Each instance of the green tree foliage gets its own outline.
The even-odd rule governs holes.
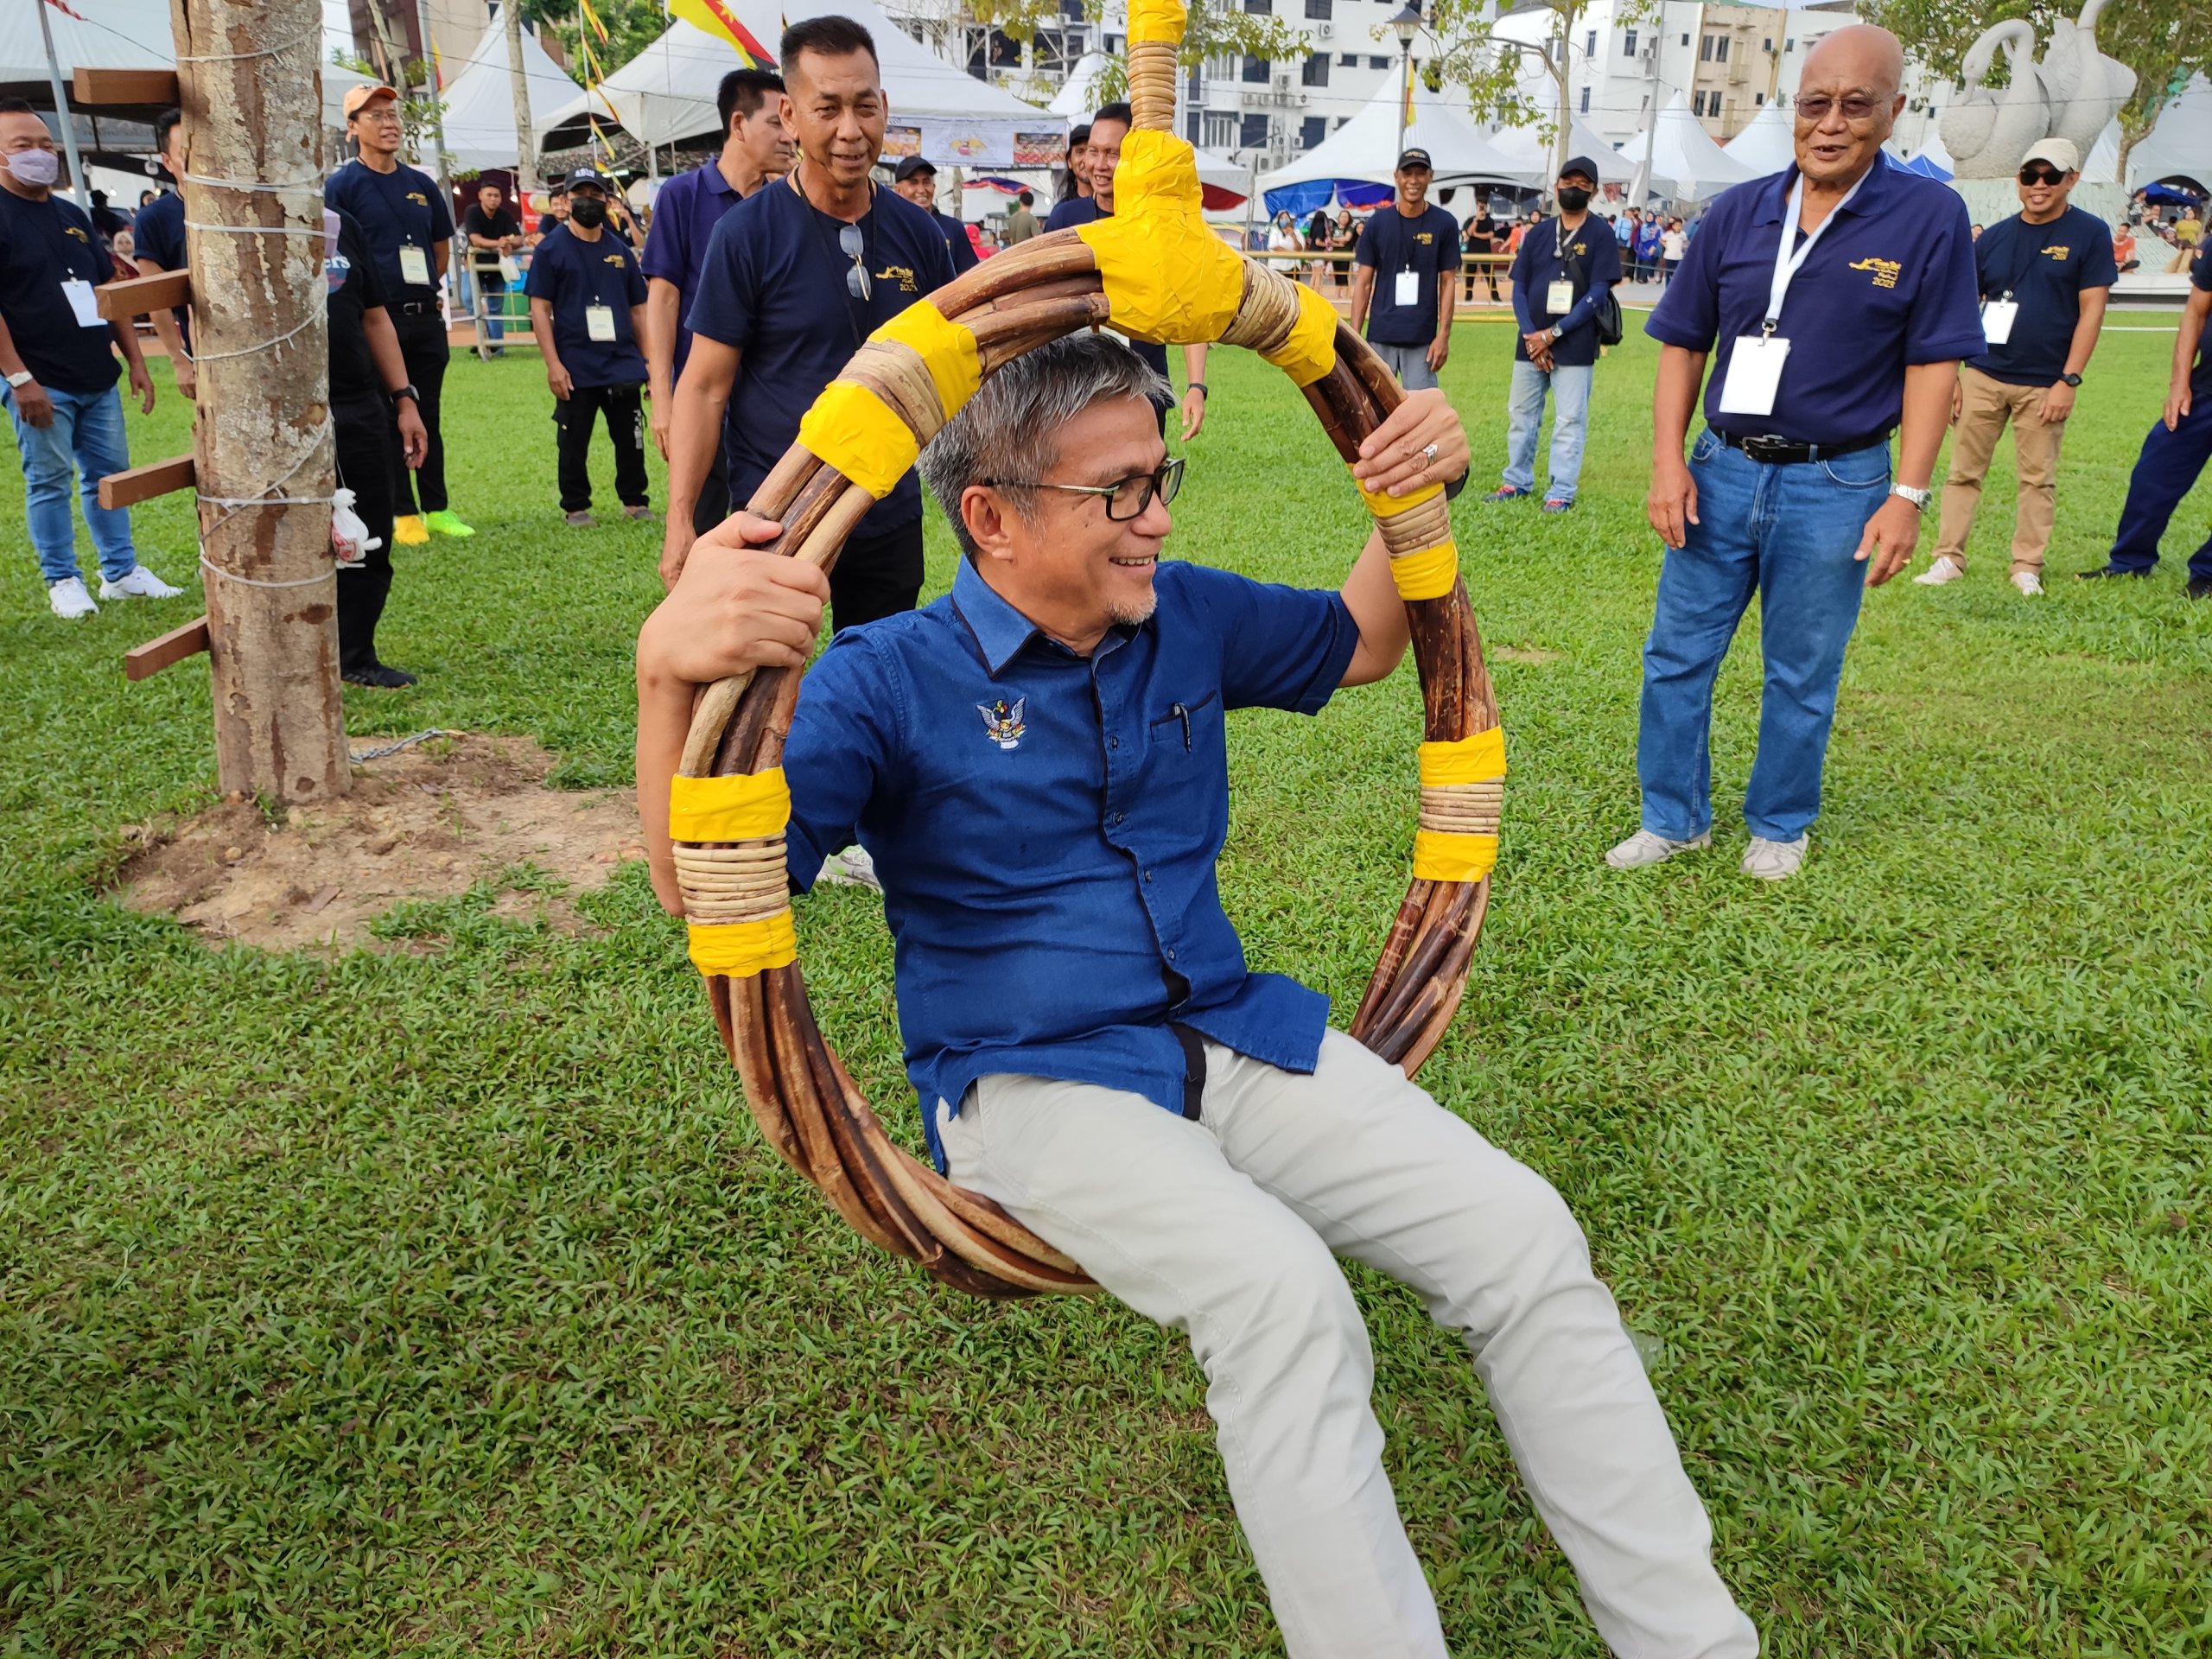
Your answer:
[[[571,76],[588,85],[604,79],[635,57],[668,29],[670,19],[654,0],[590,0],[592,10],[607,32],[604,40],[585,16],[576,0],[522,0],[523,14],[543,32],[561,43]]]
[[[1254,14],[1217,0],[1192,0],[1178,63],[1186,73],[1220,55],[1249,56],[1287,64],[1300,63],[1311,54],[1311,42],[1305,32],[1271,15]],[[1066,22],[1058,0],[971,0],[966,10],[969,21],[996,30],[1027,46],[1039,30]],[[1126,97],[1126,64],[1117,56],[1093,86],[1096,101],[1102,104]],[[1096,23],[1107,21],[1106,8],[1097,0],[1084,0],[1086,18]]]
[[[1554,168],[1565,164],[1571,122],[1570,79],[1573,54],[1586,0],[1545,0],[1535,9],[1551,13],[1551,27],[1541,40],[1533,44],[1494,33],[1484,0],[1429,0],[1425,10],[1426,36],[1433,48],[1427,55],[1432,86],[1446,81],[1466,92],[1474,118],[1516,126],[1535,125],[1553,149]],[[1658,0],[1636,0],[1617,10],[1611,24],[1616,28],[1657,14]],[[1531,67],[1541,70],[1553,84],[1548,100],[1538,100],[1529,96],[1527,77]]]

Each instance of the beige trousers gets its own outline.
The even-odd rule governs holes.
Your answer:
[[[2018,483],[2011,569],[2041,573],[2054,524],[2056,471],[2065,424],[2042,421],[2037,412],[2047,387],[2011,385],[1967,366],[1960,372],[1960,412],[1953,428],[1949,470],[1942,489],[1936,557],[1948,557],[1963,570],[1967,563],[1965,550],[1980,499],[1983,483],[1999,438],[2009,421],[2013,430]]]

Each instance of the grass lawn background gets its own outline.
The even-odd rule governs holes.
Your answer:
[[[126,687],[118,657],[199,605],[120,603],[73,627],[46,613],[10,466],[0,470],[0,1654],[1223,1655],[1281,1651],[1225,1497],[1196,1369],[1181,1341],[1103,1301],[987,1306],[938,1288],[852,1236],[759,1141],[681,944],[634,866],[584,906],[605,931],[577,938],[493,917],[490,891],[406,911],[388,929],[435,948],[336,960],[216,950],[102,896],[128,822],[211,799],[213,770],[204,663]],[[1498,887],[1463,1012],[1422,1082],[1563,1189],[1622,1303],[1715,1523],[1717,1558],[1776,1654],[2191,1655],[2212,1650],[2212,606],[2185,606],[2178,566],[2212,514],[2212,488],[2185,503],[2155,581],[2082,587],[2065,577],[2101,560],[2139,445],[2161,401],[2171,331],[2124,316],[2094,363],[2064,453],[2049,599],[2024,602],[2004,583],[2011,445],[2002,447],[1965,583],[1871,594],[1847,665],[1815,852],[1802,880],[1768,887],[1735,872],[1759,687],[1753,622],[1720,681],[1714,728],[1719,842],[1708,856],[1622,877],[1599,855],[1633,827],[1637,665],[1661,552],[1643,519],[1654,346],[1637,334],[1599,369],[1580,507],[1560,518],[1478,503],[1503,460],[1507,330],[1463,325],[1446,378],[1473,432],[1477,480],[1456,519],[1507,726],[1514,774]],[[385,654],[424,677],[411,694],[346,693],[355,740],[435,725],[531,734],[576,785],[628,779],[633,631],[658,593],[652,527],[563,528],[543,373],[522,351],[495,365],[455,358],[444,405],[454,503],[480,534],[401,553]],[[1405,876],[1419,705],[1411,669],[1308,720],[1255,713],[1231,723],[1235,810],[1222,886],[1253,961],[1356,1000]],[[1567,1567],[1521,1491],[1465,1356],[1397,1286],[1351,1269],[1375,1337],[1390,1471],[1459,1654],[1599,1654]],[[1358,502],[1300,401],[1274,371],[1223,352],[1171,550],[1274,578],[1334,585],[1360,541]],[[817,1010],[889,1123],[917,1141],[876,901],[830,889],[798,908]],[[195,587],[188,505],[173,496],[136,515],[146,562]],[[130,430],[141,461],[184,449],[187,410],[173,396]],[[950,540],[931,523],[931,589],[950,580]]]

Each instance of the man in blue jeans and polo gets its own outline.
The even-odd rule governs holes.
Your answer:
[[[1709,734],[1714,677],[1753,594],[1759,595],[1765,672],[1758,751],[1746,793],[1745,874],[1770,880],[1795,875],[1807,853],[1844,656],[1864,593],[1903,569],[1915,547],[1961,359],[1984,351],[1970,223],[1962,200],[1942,185],[1883,165],[1881,149],[1903,105],[1901,45],[1886,29],[1856,24],[1831,33],[1807,58],[1794,111],[1795,165],[1720,196],[1646,327],[1663,346],[1654,398],[1655,448],[1647,514],[1667,546],[1645,660],[1638,752],[1643,827],[1606,855],[1613,868],[1637,868],[1711,844]],[[1685,463],[1683,446],[1708,353],[1716,358],[1703,401],[1707,427]],[[1888,445],[1899,432],[1895,484]]]

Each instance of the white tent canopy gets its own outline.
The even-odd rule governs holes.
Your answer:
[[[516,136],[512,87],[505,19],[495,8],[471,59],[443,92],[442,127],[448,164],[464,168],[512,168],[522,158]],[[529,151],[534,156],[543,137],[578,94],[577,84],[549,56],[535,34],[525,29],[523,35],[524,73],[533,129]]]
[[[1543,182],[1551,180],[1555,150],[1534,125],[1527,127],[1502,129],[1490,136],[1490,141],[1499,152]],[[1598,166],[1599,184],[1628,184],[1633,179],[1634,163],[1624,161],[1609,141],[1576,118],[1569,123],[1567,156],[1587,156]]]
[[[2112,184],[2120,182],[2118,176],[2120,148],[2122,137],[2117,118],[2108,123],[2091,148],[2082,166],[2082,178],[2084,182]]]
[[[1955,175],[1956,166],[1936,128],[1936,124],[1931,121],[1927,125],[1925,140],[1908,159],[1926,161],[1941,168],[1944,173]]]
[[[2194,76],[2179,97],[2164,108],[2151,132],[2135,146],[2128,159],[2126,186],[2130,192],[2165,178],[2182,178],[2201,188],[2212,188],[2212,82]]]
[[[1332,180],[1351,180],[1376,184],[1390,184],[1400,150],[1400,82],[1388,77],[1365,105],[1322,143],[1285,168],[1262,175],[1258,183],[1262,193],[1289,186]],[[1542,173],[1497,149],[1441,95],[1414,82],[1414,118],[1403,134],[1403,147],[1427,149],[1439,181],[1465,181],[1534,186]]]
[[[1770,169],[1755,168],[1727,154],[1708,136],[1680,91],[1660,110],[1653,132],[1649,187],[1653,193],[1702,200],[1736,183],[1764,175]],[[1624,145],[1620,155],[1632,166],[1644,158],[1645,134],[1640,131]]]
[[[893,127],[918,118],[941,122],[1021,122],[1027,130],[1065,131],[1065,122],[943,60],[902,30],[870,0],[796,0],[782,11],[766,0],[727,0],[754,39],[772,49],[785,23],[835,12],[866,26],[875,41]],[[594,113],[603,121],[613,118],[640,142],[655,147],[717,132],[715,95],[722,75],[742,66],[728,43],[678,20],[661,37],[596,88],[577,93],[556,115],[555,125]]]
[[[1077,123],[1087,121],[1098,105],[1094,99],[1094,88],[1111,60],[1103,53],[1090,52],[1084,54],[1070,70],[1061,88],[1046,106],[1049,112]]]
[[[1721,149],[1725,156],[1752,169],[1755,177],[1782,172],[1795,162],[1793,121],[1779,104],[1770,102],[1760,108],[1751,121]]]

